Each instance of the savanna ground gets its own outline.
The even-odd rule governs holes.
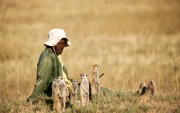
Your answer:
[[[88,74],[89,80],[91,77],[91,69],[94,64],[98,64],[100,67],[99,73],[106,73],[101,79],[101,86],[117,92],[106,96],[95,97],[93,101],[88,107],[82,107],[74,105],[70,108],[66,108],[66,112],[75,112],[79,113],[90,112],[94,113],[97,112],[101,113],[106,112],[155,112],[180,112],[180,25],[180,0],[28,0],[0,0],[0,87],[0,113],[7,113],[52,112],[48,106],[42,103],[35,105],[31,105],[25,101],[33,90],[36,78],[36,64],[40,54],[44,49],[43,43],[46,41],[48,31],[53,28],[64,28],[72,45],[65,50],[62,55],[64,64],[68,70],[70,78],[80,80],[79,74],[83,72]],[[138,88],[140,82],[144,80],[147,84],[152,79],[156,82],[157,88],[157,92],[154,98],[149,103],[138,103],[139,96],[134,95],[130,95],[126,92],[135,92]]]

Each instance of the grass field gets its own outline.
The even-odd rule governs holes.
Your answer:
[[[92,102],[89,107],[85,107],[73,106],[73,108],[68,108],[65,112],[75,112],[79,113],[90,112],[94,113],[113,112],[162,112],[180,112],[180,25],[180,0],[153,0],[149,1],[145,0],[73,0],[32,0],[28,1],[22,0],[0,0],[0,76],[0,113],[39,112],[51,112],[50,108],[42,103],[38,105],[30,105],[26,100],[33,90],[36,78],[36,66],[39,56],[44,49],[43,43],[47,40],[47,32],[53,28],[63,28],[66,32],[69,39],[72,45],[64,50],[62,57],[69,74],[70,78],[76,79],[80,82],[80,73],[84,72],[88,74],[88,78],[91,79],[91,72],[93,64],[98,64],[100,67],[99,72],[105,74],[101,79],[101,86],[118,92],[106,97],[101,96]],[[156,82],[157,88],[157,93],[151,102],[142,104],[138,103],[138,97],[134,95],[127,95],[121,92],[135,92],[138,88],[139,83],[144,80],[147,84],[152,79]]]

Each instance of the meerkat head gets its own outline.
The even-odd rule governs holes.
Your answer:
[[[78,83],[78,81],[77,80],[73,80],[72,83]]]
[[[72,83],[74,85],[78,85],[78,81],[77,80],[73,80]]]
[[[81,73],[80,75],[81,79],[83,79],[87,78],[87,74],[85,73]]]
[[[55,78],[54,77],[54,81],[58,81],[63,79],[61,78],[63,77],[59,76]]]
[[[93,68],[93,70],[98,70],[99,69],[99,65],[94,65]]]
[[[53,83],[60,84],[64,84],[65,83],[63,77],[61,76],[56,77],[53,81]]]
[[[62,81],[63,79],[63,77],[62,76],[58,76],[57,78],[56,76],[56,79]]]

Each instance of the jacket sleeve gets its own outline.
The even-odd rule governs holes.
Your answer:
[[[44,58],[40,63],[37,68],[37,78],[36,82],[35,87],[32,94],[28,99],[28,101],[35,101],[37,100],[39,95],[43,94],[43,93],[45,90],[47,86],[48,81],[50,78],[52,70],[52,63],[50,59],[48,58]]]

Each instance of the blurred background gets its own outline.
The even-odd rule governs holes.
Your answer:
[[[15,93],[21,93],[20,99],[25,100],[31,93],[34,87],[36,76],[36,67],[39,56],[44,49],[45,48],[43,44],[47,39],[47,33],[54,28],[63,28],[66,32],[67,36],[72,44],[72,45],[65,49],[62,55],[63,61],[68,71],[70,78],[77,79],[80,83],[80,73],[87,73],[90,81],[92,68],[96,64],[100,66],[99,74],[105,74],[101,79],[101,86],[108,88],[114,91],[130,91],[135,92],[138,88],[141,81],[145,81],[148,85],[149,80],[155,80],[157,87],[157,94],[180,94],[180,6],[180,0],[37,0],[32,0],[28,1],[24,0],[0,0],[0,86],[1,84],[0,92],[3,97],[10,97]]]

